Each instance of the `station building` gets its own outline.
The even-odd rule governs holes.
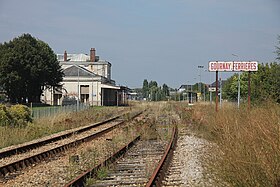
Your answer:
[[[95,48],[91,48],[90,55],[84,54],[67,54],[66,50],[63,54],[57,54],[57,58],[63,70],[64,76],[62,81],[59,86],[50,88],[45,88],[40,100],[44,103],[52,105],[59,105],[74,104],[78,102],[87,104],[95,106],[114,106],[127,105],[127,88],[122,86],[116,86],[115,81],[111,79],[111,70],[112,66],[111,63],[105,60],[100,60],[96,54]]]

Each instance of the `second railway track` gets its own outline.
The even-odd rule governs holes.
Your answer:
[[[78,145],[84,142],[89,141],[100,136],[105,133],[115,128],[124,122],[125,120],[120,118],[122,116],[117,116],[99,123],[94,124],[72,130],[69,130],[54,136],[32,143],[27,143],[22,146],[15,147],[10,149],[4,149],[0,154],[0,176],[4,177],[8,174],[18,171],[52,157],[59,153],[64,151],[70,148]],[[141,114],[142,112],[135,112],[130,116],[133,118]],[[63,140],[68,137],[68,142]],[[21,153],[23,154],[16,154]]]

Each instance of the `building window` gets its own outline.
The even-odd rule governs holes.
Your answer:
[[[84,103],[88,103],[89,101],[89,85],[82,85],[80,86],[80,90],[81,94],[80,92],[81,96],[80,94],[81,102]]]

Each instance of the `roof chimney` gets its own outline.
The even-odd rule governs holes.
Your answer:
[[[91,48],[90,51],[90,62],[95,62],[95,57],[96,59],[95,54],[95,48]]]
[[[67,61],[67,53],[65,49],[64,54],[64,61]]]

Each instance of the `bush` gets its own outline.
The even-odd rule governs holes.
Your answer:
[[[17,104],[19,105],[14,105],[9,108],[9,112],[12,118],[13,123],[11,124],[14,126],[22,126],[27,125],[28,122],[32,122],[31,113],[30,109],[26,106],[25,105],[21,105]]]
[[[4,105],[0,104],[0,126],[23,126],[27,125],[27,123],[32,121],[31,114],[31,112],[27,106],[21,105],[14,105],[9,108]]]
[[[6,126],[11,123],[11,118],[9,114],[5,105],[1,104],[0,105],[0,126]]]

